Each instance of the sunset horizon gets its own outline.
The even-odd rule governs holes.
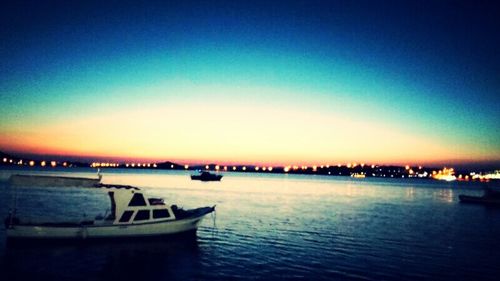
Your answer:
[[[500,161],[484,159],[480,160],[474,159],[445,159],[434,161],[406,161],[402,160],[386,161],[359,159],[332,159],[323,161],[305,160],[274,161],[262,159],[260,160],[212,158],[200,159],[196,158],[190,159],[189,158],[161,157],[144,158],[138,157],[128,157],[121,155],[78,155],[64,154],[36,153],[20,151],[1,151],[12,157],[18,157],[26,160],[47,161],[55,160],[61,162],[67,161],[88,163],[101,162],[105,162],[121,164],[130,163],[159,163],[170,162],[182,165],[198,165],[215,164],[223,166],[242,165],[252,166],[253,165],[262,166],[283,167],[296,165],[301,166],[305,165],[310,167],[315,166],[335,166],[358,165],[399,166],[407,166],[416,167],[421,166],[437,168],[448,167],[455,167],[461,169],[476,170],[498,170],[500,166]]]
[[[425,163],[500,162],[498,73],[494,62],[498,55],[494,29],[487,23],[490,18],[471,15],[476,21],[454,22],[462,14],[446,14],[447,6],[428,3],[430,13],[414,14],[409,22],[401,15],[410,14],[420,3],[393,4],[382,10],[376,3],[367,3],[361,11],[353,4],[315,2],[309,5],[299,1],[284,5],[277,3],[227,3],[223,6],[198,3],[195,10],[189,3],[141,5],[137,10],[125,5],[117,11],[111,3],[76,3],[70,10],[64,5],[48,5],[33,3],[32,17],[25,13],[22,5],[14,5],[1,19],[7,25],[19,28],[2,30],[0,93],[0,149],[24,153],[136,159],[173,159],[191,161],[300,163],[329,162]],[[375,16],[371,10],[381,10],[386,17]],[[435,18],[432,14],[442,12],[447,16]],[[425,29],[428,25],[450,29]],[[100,20],[102,13],[106,13],[110,20]]]

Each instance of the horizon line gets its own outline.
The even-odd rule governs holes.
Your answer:
[[[429,167],[436,166],[450,167],[454,166],[459,167],[464,167],[481,166],[496,169],[500,168],[500,159],[496,160],[453,159],[432,161],[364,161],[354,160],[348,161],[344,160],[332,161],[327,162],[306,160],[300,161],[260,161],[260,162],[240,160],[233,160],[183,159],[177,158],[173,159],[157,158],[126,157],[120,156],[85,156],[57,154],[44,154],[24,152],[8,152],[0,150],[1,153],[14,157],[21,158],[31,158],[30,160],[60,161],[79,162],[96,163],[109,162],[126,164],[127,163],[161,163],[170,162],[175,164],[190,165],[208,165],[212,164],[216,165],[229,166],[247,165],[250,166],[271,166],[275,167],[298,166],[315,166],[362,165],[393,166],[413,166],[411,167],[425,166]],[[42,159],[45,157],[50,159]]]

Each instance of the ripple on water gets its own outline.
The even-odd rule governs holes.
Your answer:
[[[271,175],[267,177],[228,173],[220,183],[206,185],[190,181],[187,172],[159,172],[147,175],[147,171],[129,173],[121,171],[105,173],[107,183],[142,184],[149,191],[181,206],[193,207],[217,204],[216,227],[209,218],[204,220],[198,232],[198,239],[190,243],[114,243],[83,247],[73,246],[59,246],[13,249],[0,244],[1,264],[11,274],[25,274],[29,279],[78,280],[124,279],[187,280],[397,280],[494,280],[500,273],[497,262],[500,258],[500,210],[456,203],[457,192],[452,185],[429,182],[418,184],[413,181],[379,180],[354,181],[350,179],[320,177]],[[53,189],[24,189],[19,213],[39,217],[49,213],[49,218],[65,219],[69,215],[80,219],[82,210],[86,210],[88,217],[104,211],[107,206],[107,198],[99,199],[91,192],[73,190],[55,193]],[[11,196],[10,189],[0,182],[0,206],[6,206]],[[472,187],[464,191],[471,194],[476,192]],[[69,200],[75,208],[65,208]],[[2,217],[6,215],[7,209],[0,210]],[[4,231],[0,230],[0,238],[4,241]]]

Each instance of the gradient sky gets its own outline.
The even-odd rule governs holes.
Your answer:
[[[333,163],[350,161],[401,164],[452,163],[485,161],[500,163],[500,9],[492,3],[480,1],[273,1],[192,1],[138,3],[123,1],[10,1],[0,11],[0,151],[16,153],[136,159],[287,164],[292,163]]]

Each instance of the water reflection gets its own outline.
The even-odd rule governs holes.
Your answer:
[[[455,195],[453,189],[440,189],[434,193],[435,195],[435,199],[436,199],[442,202],[449,203],[453,203],[458,195]]]
[[[8,241],[4,257],[6,268],[5,276],[17,276],[22,280],[168,280],[174,278],[194,279],[194,275],[200,268],[200,250],[196,237],[170,239],[168,240],[162,239],[131,241],[87,241],[78,244],[58,242],[45,243],[19,243]],[[40,262],[49,260],[50,262]]]
[[[194,243],[167,243],[155,241],[81,245],[55,245],[27,247],[4,246],[5,233],[0,227],[0,266],[6,265],[5,276],[29,276],[21,279],[76,280],[148,280],[221,280],[290,279],[299,278],[307,280],[415,280],[420,279],[453,280],[466,275],[469,280],[494,279],[500,272],[496,262],[499,258],[500,210],[483,208],[483,206],[457,204],[457,194],[481,195],[479,184],[457,182],[449,183],[421,180],[367,178],[362,180],[338,177],[231,173],[226,173],[222,181],[217,183],[205,183],[190,180],[188,171],[121,171],[105,170],[104,182],[137,185],[169,202],[188,207],[207,206],[217,204],[217,231],[212,231],[213,222],[208,218],[203,221]],[[108,198],[92,191],[64,190],[52,188],[38,189],[20,187],[19,211],[23,214],[49,213],[52,220],[61,215],[62,220],[71,214],[80,217],[83,209],[90,216],[103,211],[102,205],[109,206]],[[8,206],[11,190],[0,180],[0,206]],[[5,218],[8,208],[0,208],[0,215]],[[76,174],[91,176],[82,172]]]
[[[416,196],[416,191],[414,187],[412,185],[411,187],[407,187],[406,190],[406,199],[410,200],[414,200]]]

